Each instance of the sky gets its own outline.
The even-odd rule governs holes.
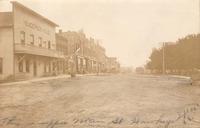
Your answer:
[[[160,47],[162,42],[175,42],[178,38],[182,38],[189,34],[194,34],[198,33],[200,29],[199,0],[16,0],[56,23],[60,26],[57,30],[61,29],[64,31],[78,31],[83,29],[87,37],[92,37],[101,41],[101,45],[105,47],[107,55],[117,57],[122,66],[127,66],[136,67],[145,65],[154,47]],[[8,0],[0,0],[0,11],[8,11],[11,9],[11,5]]]

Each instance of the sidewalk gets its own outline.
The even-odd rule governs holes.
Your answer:
[[[12,82],[0,83],[0,86],[12,85],[19,84],[25,84],[33,82],[36,82],[49,80],[58,79],[65,78],[69,78],[72,76],[68,75],[58,75],[60,76],[55,76],[45,77],[35,78],[27,80],[20,81],[14,82]]]
[[[50,80],[59,79],[66,78],[67,79],[72,77],[69,75],[59,75],[57,76],[43,77],[36,78],[20,81],[8,82],[4,83],[0,83],[0,86],[12,85],[21,84],[25,84],[33,82],[45,81]],[[98,73],[100,74],[94,73],[90,73],[92,74],[76,74],[76,77],[89,76],[102,75],[106,73]]]

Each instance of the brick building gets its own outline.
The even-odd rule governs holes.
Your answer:
[[[58,59],[57,62],[56,67],[57,65],[57,74],[63,74],[68,73],[70,72],[69,65],[70,67],[69,60],[69,51],[68,40],[62,36],[58,34],[56,34],[56,49],[59,54],[60,58],[62,55],[63,57]]]
[[[92,38],[87,38],[83,31],[76,32],[74,31],[63,32],[60,30],[58,34],[59,35],[65,38],[68,40],[69,50],[68,48],[69,53],[68,54],[72,56],[73,55],[76,53],[75,59],[76,63],[76,71],[79,73],[94,73],[101,72],[105,71],[106,57],[105,50],[106,49],[99,45],[99,41],[96,40]]]

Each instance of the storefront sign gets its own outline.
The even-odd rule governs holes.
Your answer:
[[[33,29],[44,33],[48,35],[50,35],[50,34],[49,30],[45,29],[40,26],[28,21],[24,21],[25,26],[26,26]]]

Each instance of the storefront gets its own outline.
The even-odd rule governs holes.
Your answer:
[[[17,2],[13,1],[12,4],[12,12],[1,13],[1,18],[3,18],[5,23],[8,22],[4,26],[0,28],[2,34],[1,41],[2,46],[0,51],[2,51],[0,58],[0,74],[0,78],[4,79],[10,76],[14,76],[16,78],[22,78],[37,77],[55,74],[57,74],[59,68],[59,72],[63,68],[60,60],[64,59],[63,55],[56,50],[55,29],[58,25],[30,9]]]

